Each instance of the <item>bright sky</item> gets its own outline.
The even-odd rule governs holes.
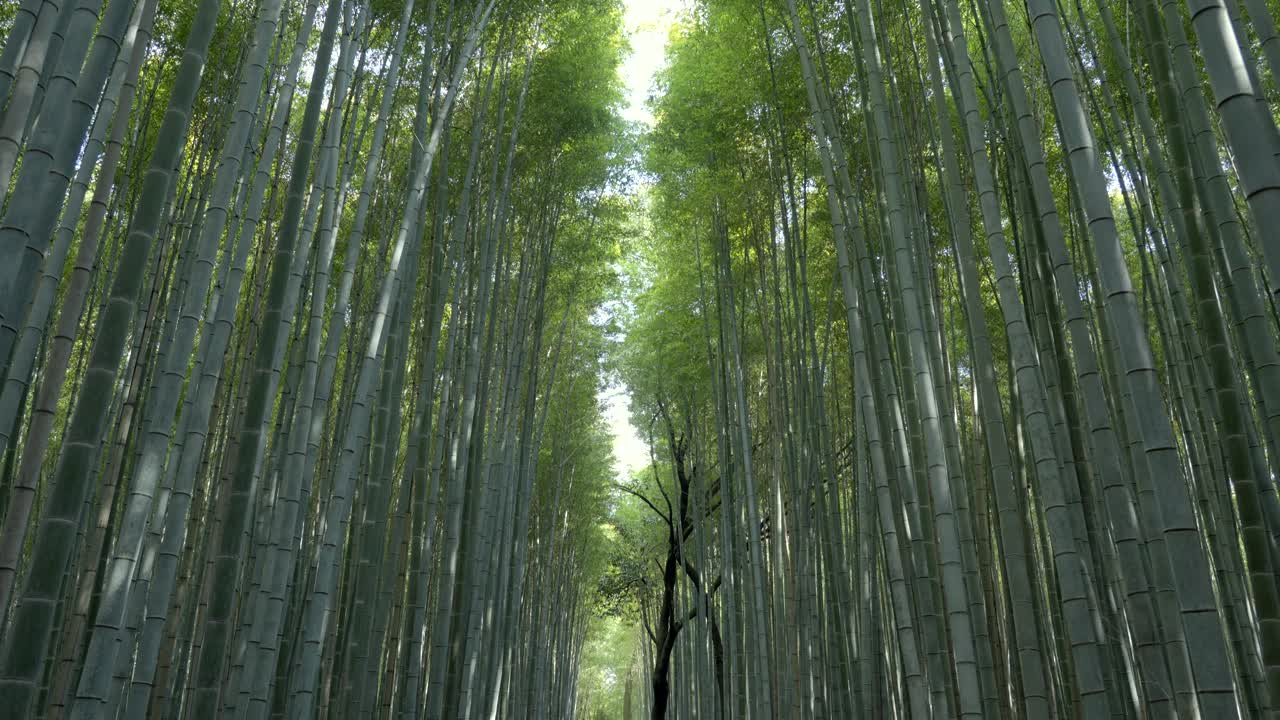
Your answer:
[[[624,113],[625,119],[652,125],[652,116],[645,104],[655,74],[662,66],[669,32],[677,14],[684,4],[681,0],[625,0],[624,22],[633,51],[623,64],[621,71],[628,90],[628,107]]]
[[[628,105],[622,114],[626,120],[651,126],[654,119],[645,104],[656,74],[664,62],[665,48],[671,27],[679,10],[684,4],[682,0],[626,0],[624,19],[632,50],[621,69],[627,92]],[[600,396],[605,405],[606,415],[613,437],[613,450],[616,462],[615,471],[621,481],[649,463],[649,449],[629,421],[629,407],[630,397],[627,387],[614,382]]]

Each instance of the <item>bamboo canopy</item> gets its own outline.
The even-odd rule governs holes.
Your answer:
[[[54,720],[268,718],[688,720],[819,719],[1174,720],[1280,718],[1280,43],[1270,0],[12,0],[0,13],[0,716]]]

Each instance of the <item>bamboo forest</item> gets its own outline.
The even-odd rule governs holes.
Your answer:
[[[55,720],[570,720],[1280,720],[1280,0],[0,0],[0,718]]]

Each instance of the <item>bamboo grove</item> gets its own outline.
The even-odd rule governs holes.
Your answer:
[[[593,718],[1280,718],[1280,348],[1280,131],[1280,46],[1273,0],[688,0],[678,14],[644,125],[623,121],[624,2],[605,0],[13,0],[0,7],[0,715],[22,718]],[[600,392],[621,386],[649,457],[619,474]]]
[[[692,4],[674,32],[652,102],[655,123],[645,142],[643,167],[650,184],[626,267],[633,287],[618,356],[636,426],[653,448],[649,463],[621,482],[607,612],[636,619],[639,629],[608,625],[632,650],[610,657],[621,698],[597,690],[597,718],[1262,718],[1280,715],[1280,607],[1277,603],[1277,315],[1280,190],[1275,5],[1264,1],[1078,0],[708,0]]]
[[[0,549],[0,713],[7,717],[560,717],[573,702],[577,653],[586,629],[597,522],[604,514],[610,450],[595,397],[605,337],[589,318],[609,287],[618,202],[604,194],[620,169],[620,9],[609,3],[316,0],[23,2],[5,5],[0,165],[8,197],[0,220],[4,486]]]

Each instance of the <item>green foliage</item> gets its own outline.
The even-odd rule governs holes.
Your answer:
[[[625,694],[625,686],[633,672],[633,666],[637,651],[637,631],[632,623],[620,617],[608,615],[597,615],[590,618],[582,661],[583,670],[579,673],[578,706],[579,716],[587,720],[615,720],[623,717],[622,705]]]

